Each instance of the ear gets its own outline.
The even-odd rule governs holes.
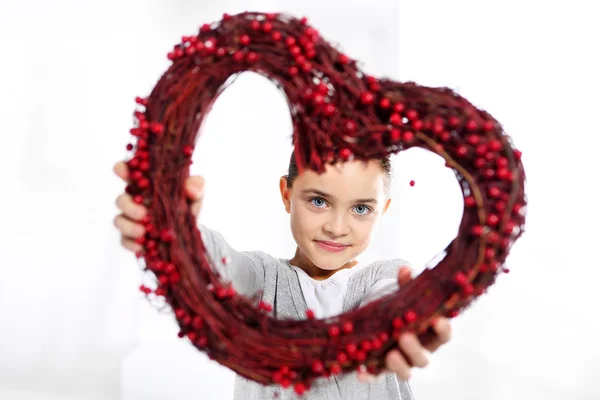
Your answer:
[[[287,185],[287,178],[286,176],[282,176],[279,181],[279,185],[281,196],[285,209],[287,213],[290,213],[290,206],[291,190]]]
[[[392,199],[391,198],[387,198],[384,204],[382,214],[383,216],[387,211],[388,209]]]

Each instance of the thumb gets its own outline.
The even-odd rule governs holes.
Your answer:
[[[117,176],[121,178],[124,182],[128,182],[129,176],[129,170],[127,165],[125,162],[121,161],[121,162],[116,163],[113,168],[113,170]]]
[[[192,176],[187,179],[185,186],[186,193],[189,199],[193,201],[197,201],[203,198],[204,194],[204,178],[201,176]]]
[[[406,283],[410,282],[413,278],[413,270],[408,266],[404,265],[403,267],[402,265],[398,273],[398,280],[400,285],[406,284]]]

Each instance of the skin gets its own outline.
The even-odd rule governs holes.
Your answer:
[[[294,180],[291,188],[287,188],[286,177],[281,177],[279,184],[282,201],[286,210],[290,215],[290,228],[298,247],[290,262],[306,271],[313,279],[322,280],[326,279],[341,269],[353,267],[358,262],[354,259],[368,247],[378,223],[389,207],[391,200],[387,194],[383,172],[377,161],[364,162],[354,161],[327,167],[325,173],[319,174],[312,171],[305,171]],[[432,325],[437,338],[424,346],[414,333],[405,333],[398,338],[399,349],[388,352],[386,359],[386,368],[404,380],[410,379],[413,368],[424,368],[429,364],[430,354],[451,339],[451,327],[448,319],[440,318]],[[130,195],[123,193],[117,199],[116,204],[121,213],[115,217],[114,224],[121,234],[122,247],[134,252],[142,251],[142,247],[134,240],[146,234],[141,222],[148,210],[134,202]],[[191,212],[198,218],[204,196],[204,179],[200,176],[189,177],[185,184],[186,192],[191,201]],[[128,167],[123,161],[114,166],[114,172],[126,183],[129,178]],[[399,284],[405,284],[413,278],[411,269],[403,265],[399,272]],[[331,251],[321,245],[322,241],[337,243],[345,246],[339,251]],[[378,378],[366,373],[358,373],[359,380],[369,383],[375,382]]]

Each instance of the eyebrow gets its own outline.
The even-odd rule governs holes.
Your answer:
[[[322,197],[333,199],[336,197],[316,189],[310,188],[303,191],[304,194],[308,194],[312,193]],[[354,203],[378,203],[378,201],[374,198],[361,198],[363,199],[358,199],[354,200]]]

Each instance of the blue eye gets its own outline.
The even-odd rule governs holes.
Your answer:
[[[365,205],[361,204],[354,207],[354,208],[357,214],[361,215],[361,216],[370,214],[372,211],[372,209]]]
[[[313,205],[318,208],[321,208],[326,204],[324,199],[319,197],[315,197],[311,199],[310,200],[312,204]]]

